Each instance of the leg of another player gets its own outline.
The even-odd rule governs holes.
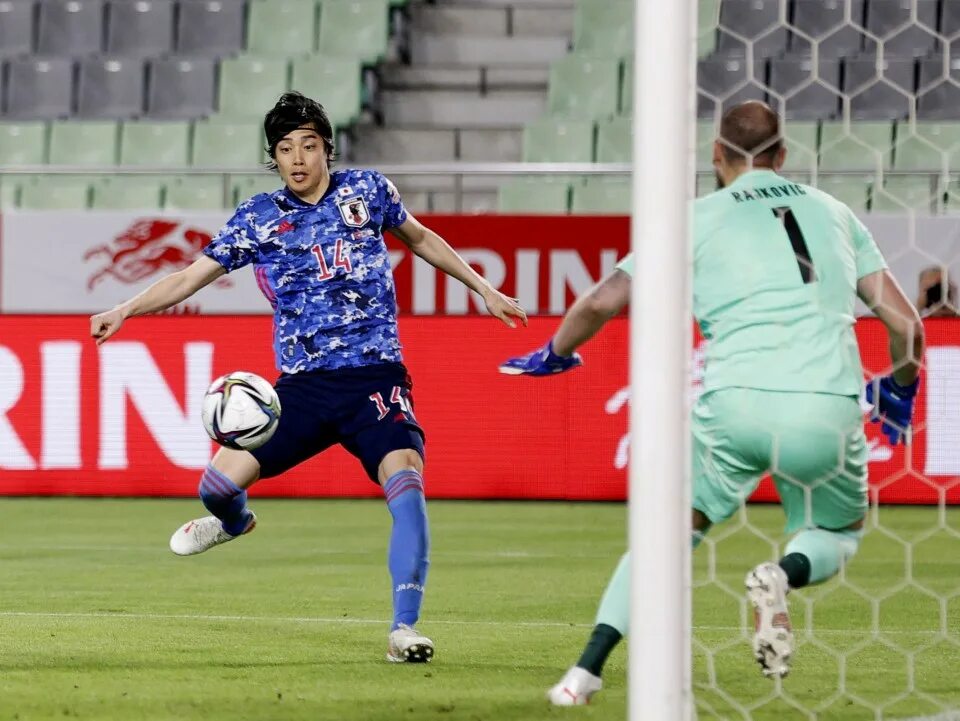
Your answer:
[[[824,582],[838,573],[842,565],[851,559],[858,550],[863,531],[864,520],[860,519],[846,528],[838,531],[833,531],[820,528],[808,529],[799,532],[788,543],[785,554],[778,564],[784,573],[791,590]]]
[[[425,662],[432,658],[434,650],[432,641],[416,632],[414,627],[419,618],[429,564],[429,551],[430,539],[422,476],[423,460],[419,453],[412,449],[393,450],[383,458],[378,469],[378,479],[383,489],[393,521],[388,554],[388,565],[392,580],[394,617],[391,628],[387,659],[394,662]]]
[[[260,470],[259,462],[248,452],[224,448],[220,448],[201,476],[199,495],[204,505],[212,515],[188,522],[174,533],[170,541],[170,549],[178,555],[196,555],[253,530],[256,524],[256,517],[247,507],[247,496],[246,489],[258,479]]]

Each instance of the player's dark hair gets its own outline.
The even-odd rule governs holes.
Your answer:
[[[294,90],[283,94],[272,109],[264,117],[264,130],[267,143],[267,152],[272,160],[268,165],[269,169],[276,170],[277,166],[275,161],[277,145],[287,134],[306,125],[312,125],[324,142],[328,164],[336,159],[332,125],[324,108],[320,103]]]
[[[768,104],[758,101],[747,101],[732,108],[721,118],[720,137],[726,161],[731,164],[746,163],[756,166],[770,167],[776,154],[780,149],[783,141],[780,129],[780,118]]]

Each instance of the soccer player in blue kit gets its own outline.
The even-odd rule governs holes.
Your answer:
[[[198,492],[210,515],[184,524],[173,534],[169,547],[178,555],[194,555],[253,531],[257,518],[247,506],[247,488],[260,479],[276,476],[338,443],[359,459],[370,478],[382,486],[393,521],[387,561],[393,584],[394,617],[389,636],[387,659],[393,662],[426,662],[434,655],[434,643],[416,631],[428,570],[429,534],[423,489],[424,433],[414,415],[411,378],[403,364],[397,330],[395,289],[382,231],[390,229],[411,251],[481,295],[490,314],[514,328],[516,318],[526,325],[526,316],[516,300],[501,294],[479,275],[439,236],[408,214],[394,185],[377,171],[348,169],[330,172],[334,151],[332,127],[321,104],[293,91],[282,96],[263,121],[269,154],[286,187],[245,200],[192,266],[163,278],[123,304],[91,318],[91,334],[100,345],[117,332],[126,318],[175,306],[225,273],[253,263],[259,285],[274,307],[274,352],[281,374],[275,385],[283,409],[276,433],[266,444],[252,452],[220,448],[202,475]]]

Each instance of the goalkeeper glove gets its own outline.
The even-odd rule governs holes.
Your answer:
[[[891,375],[870,381],[866,387],[866,401],[874,406],[871,415],[871,422],[882,422],[881,430],[888,437],[890,444],[895,446],[903,436],[904,445],[908,444],[915,398],[919,385],[919,378],[907,386],[900,386]]]
[[[560,356],[553,352],[551,340],[544,346],[525,355],[511,358],[506,361],[499,366],[499,371],[504,374],[515,375],[546,376],[564,372],[583,365],[581,354],[575,352],[569,356]]]

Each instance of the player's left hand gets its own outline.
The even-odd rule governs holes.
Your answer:
[[[547,376],[568,371],[583,364],[581,355],[575,352],[569,356],[559,356],[553,351],[552,340],[543,346],[525,355],[511,358],[500,365],[499,370],[503,374],[514,375]]]
[[[508,326],[512,328],[517,326],[512,318],[518,318],[526,328],[528,324],[527,315],[520,305],[517,299],[508,297],[495,289],[490,288],[483,295],[487,309],[491,315],[499,319]]]
[[[905,445],[909,445],[914,402],[919,386],[919,378],[908,386],[900,386],[891,375],[868,382],[866,389],[866,402],[873,405],[870,422],[882,422],[881,430],[888,437],[890,444],[895,446],[902,438]]]

